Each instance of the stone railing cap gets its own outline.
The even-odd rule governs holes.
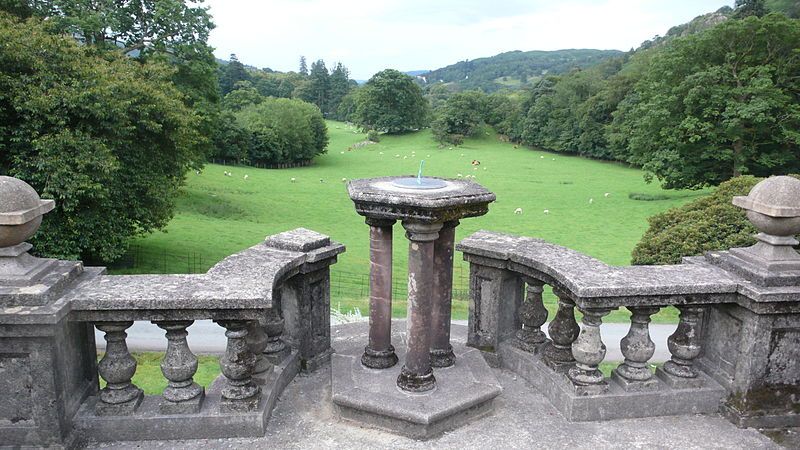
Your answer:
[[[331,241],[329,237],[311,230],[301,228],[292,230],[269,236],[264,240],[266,246],[288,251],[305,252],[329,246]]]

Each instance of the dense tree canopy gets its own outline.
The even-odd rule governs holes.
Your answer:
[[[365,128],[390,133],[396,133],[424,128],[427,123],[429,107],[420,87],[414,82],[413,78],[393,69],[387,69],[372,76],[365,86],[359,90],[357,101],[356,111],[353,118],[356,123]]]
[[[238,125],[249,134],[251,140],[248,152],[248,158],[251,163],[284,163],[311,160],[314,156],[324,153],[328,142],[327,128],[319,109],[314,105],[296,99],[287,99],[265,98],[261,103],[244,108],[235,115]]]
[[[761,18],[752,16],[742,20],[730,20],[706,32],[678,40],[654,58],[636,88],[638,98],[630,113],[631,122],[629,143],[632,160],[662,180],[667,188],[692,188],[718,184],[726,179],[745,173],[761,176],[797,170],[800,166],[800,66],[800,23],[779,14],[772,14]]]
[[[36,237],[36,248],[39,253],[61,257],[74,257],[90,254],[107,259],[117,257],[126,249],[128,237],[165,226],[172,214],[174,198],[187,170],[202,163],[204,158],[198,126],[200,118],[182,101],[184,97],[171,81],[175,70],[157,61],[139,62],[115,52],[99,53],[64,36],[51,34],[37,19],[20,22],[0,12],[0,168],[0,172],[21,178],[29,183],[44,197],[56,199],[56,209],[44,218],[42,230]]]

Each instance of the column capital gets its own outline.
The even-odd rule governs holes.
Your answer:
[[[392,227],[396,223],[396,219],[388,219],[368,216],[364,219],[366,224],[372,227]]]
[[[406,236],[410,241],[429,242],[438,239],[440,231],[443,225],[442,223],[425,223],[421,222],[404,220],[401,225],[406,229]]]

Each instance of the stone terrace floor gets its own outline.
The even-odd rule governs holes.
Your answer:
[[[330,398],[330,370],[326,368],[310,375],[299,375],[287,388],[273,413],[266,436],[257,438],[175,441],[146,441],[110,443],[90,443],[87,448],[184,448],[188,449],[229,448],[239,449],[260,448],[291,449],[341,448],[466,449],[594,449],[617,448],[658,449],[764,449],[781,447],[755,429],[738,429],[719,415],[667,417],[599,422],[570,423],[566,421],[544,397],[532,390],[525,381],[507,370],[492,369],[505,390],[495,401],[494,414],[427,441],[417,441],[377,430],[363,428],[336,419]],[[367,323],[336,325],[332,330],[334,349],[352,345],[364,345],[367,340]],[[783,434],[783,444],[793,448],[800,443],[795,433]],[[466,326],[453,326],[453,338],[464,342],[466,334]],[[404,324],[401,320],[393,329],[401,332]],[[402,345],[399,334],[393,342]]]

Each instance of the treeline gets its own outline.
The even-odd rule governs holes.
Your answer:
[[[795,172],[800,169],[800,77],[800,22],[783,14],[766,14],[766,9],[752,8],[764,2],[739,2],[730,18],[703,31],[648,45],[623,57],[610,59],[596,66],[560,76],[545,77],[524,93],[502,96],[471,92],[458,93],[439,103],[432,126],[435,135],[440,141],[455,143],[474,132],[476,125],[486,122],[513,141],[554,151],[631,163],[643,167],[650,177],[657,177],[666,188],[695,188],[714,185],[743,173],[759,176]]]
[[[578,49],[568,49],[552,51],[515,51],[505,52],[494,56],[463,61],[419,75],[418,79],[425,85],[431,85],[439,83],[452,84],[463,90],[476,89],[491,92],[507,88],[519,88],[530,82],[537,82],[542,76],[562,74],[576,68],[583,68],[591,66],[607,58],[622,55],[621,51],[613,50]]]
[[[324,119],[343,120],[345,113],[340,113],[342,101],[358,84],[350,79],[348,69],[339,62],[329,72],[323,60],[313,62],[309,71],[305,58],[301,56],[299,72],[282,73],[267,69],[260,70],[245,67],[233,53],[228,62],[219,66],[219,89],[223,97],[212,159],[241,164],[278,164],[305,161],[325,152],[328,140]]]

